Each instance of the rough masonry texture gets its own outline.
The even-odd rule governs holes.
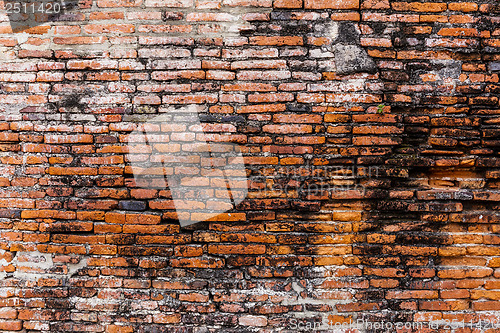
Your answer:
[[[0,332],[263,332],[334,331],[334,325],[362,319],[369,323],[421,323],[424,327],[388,330],[392,332],[444,332],[451,321],[463,323],[455,332],[500,332],[500,179],[499,138],[500,6],[496,0],[411,2],[374,0],[80,0],[79,5],[56,18],[43,14],[37,24],[12,34],[15,16],[0,12]],[[138,128],[172,108],[196,105],[205,135],[213,141],[237,143],[244,155],[249,188],[247,198],[233,210],[181,229],[169,189],[149,188],[136,183],[129,158],[153,149],[147,145],[130,152],[127,138]],[[188,136],[170,134],[164,137],[165,149],[187,150]],[[199,194],[194,190],[186,209],[195,215]],[[388,332],[375,326],[359,328],[359,332]],[[148,130],[161,132],[163,124]]]

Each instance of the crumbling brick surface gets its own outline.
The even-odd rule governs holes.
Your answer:
[[[412,2],[377,0],[88,0],[56,17],[46,14],[29,26],[11,25],[16,15],[1,14],[0,43],[0,332],[249,332],[348,331],[350,322],[363,321],[358,332],[439,332],[455,328],[462,332],[500,332],[500,177],[499,140],[500,6],[496,0]],[[248,193],[233,209],[222,203],[212,204],[224,212],[203,222],[199,192],[190,192],[182,209],[174,205],[169,187],[144,186],[134,173],[134,163],[154,148],[163,153],[194,152],[181,157],[184,163],[204,163],[190,142],[203,134],[208,141],[236,144],[244,156]],[[197,111],[201,125],[185,134],[186,123],[162,116],[189,107]],[[133,134],[146,129],[157,141],[129,146]],[[198,186],[210,182],[200,176]],[[179,220],[194,222],[181,227]]]

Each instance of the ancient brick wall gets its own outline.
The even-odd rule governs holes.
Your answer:
[[[496,0],[407,2],[374,0],[84,0],[61,15],[41,13],[25,27],[22,16],[0,12],[0,332],[248,332],[347,331],[349,321],[364,320],[358,332],[446,332],[453,319],[458,332],[500,332],[500,180],[499,137],[500,7]],[[202,222],[180,226],[179,220],[201,220],[200,192],[190,192],[183,211],[176,210],[169,188],[146,186],[135,177],[133,163],[153,149],[147,144],[130,148],[131,133],[146,128],[164,143],[162,152],[188,151],[197,162],[197,152],[184,147],[202,132],[210,141],[236,144],[243,152],[248,188],[245,199],[230,210]],[[172,118],[154,118],[194,107],[204,130],[180,136]]]

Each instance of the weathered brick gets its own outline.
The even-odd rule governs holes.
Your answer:
[[[359,8],[359,0],[351,0],[345,1],[331,0],[333,1],[327,0],[305,0],[305,4],[304,5],[306,9],[355,9]]]

